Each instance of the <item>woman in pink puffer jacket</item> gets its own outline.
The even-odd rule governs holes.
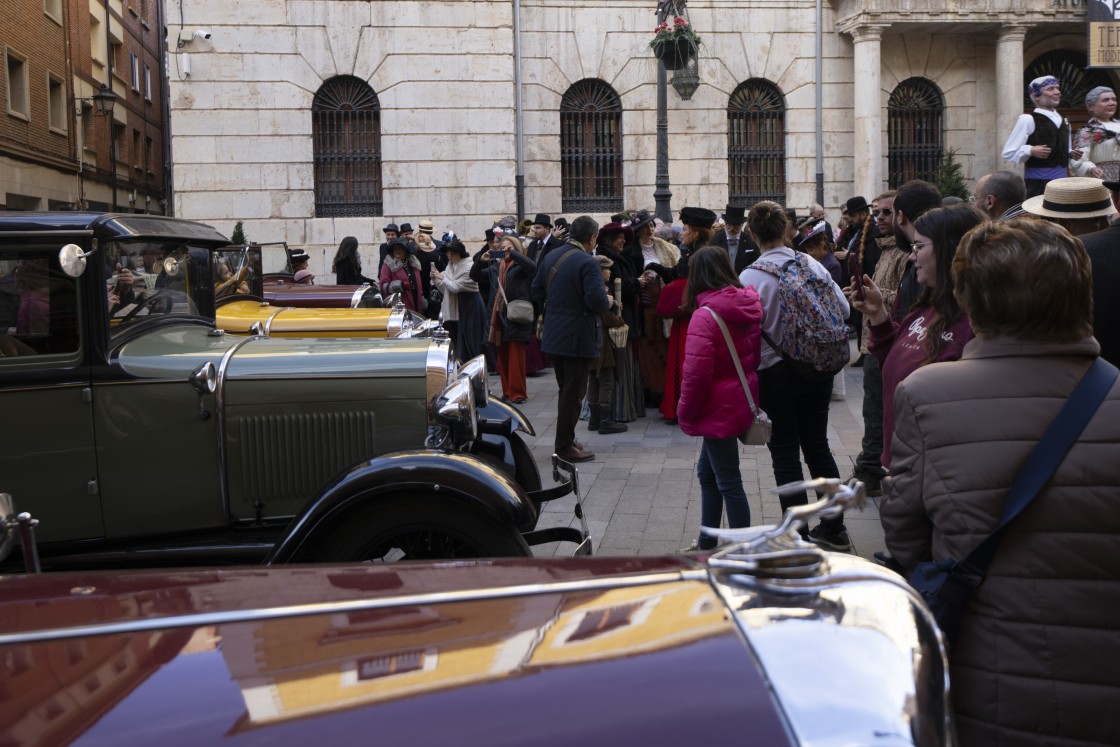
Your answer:
[[[704,247],[690,257],[685,304],[697,306],[688,327],[680,395],[677,410],[679,425],[685,434],[703,437],[697,468],[702,504],[702,526],[719,527],[725,505],[729,527],[736,528],[750,526],[750,513],[739,469],[739,445],[737,437],[750,427],[753,416],[723,333],[710,311],[718,314],[728,328],[755,402],[758,398],[757,368],[760,358],[762,309],[759,297],[754,288],[743,288],[735,276],[726,250],[719,247]],[[694,545],[694,549],[710,549],[716,546],[716,539],[702,534]]]

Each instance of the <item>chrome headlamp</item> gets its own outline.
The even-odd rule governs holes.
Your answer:
[[[462,364],[458,370],[458,377],[468,379],[471,383],[476,405],[483,408],[488,402],[487,380],[488,372],[484,355],[480,355]]]
[[[423,316],[406,308],[402,303],[398,303],[392,308],[387,325],[387,337],[392,338],[413,336],[410,331],[422,325],[426,321]]]
[[[433,406],[433,418],[438,425],[448,428],[453,444],[460,444],[475,440],[478,434],[478,419],[472,383],[469,378],[461,377],[441,392]]]
[[[448,385],[455,377],[457,365],[449,334],[444,330],[438,329],[433,334],[427,350],[426,369],[426,400],[433,408],[437,399]]]

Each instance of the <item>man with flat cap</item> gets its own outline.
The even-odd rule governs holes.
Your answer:
[[[708,244],[718,246],[728,251],[736,276],[760,256],[760,251],[748,234],[742,230],[746,221],[745,207],[728,204],[724,213],[720,216],[723,222],[723,230],[715,232]]]

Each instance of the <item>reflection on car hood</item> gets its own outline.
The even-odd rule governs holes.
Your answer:
[[[386,337],[391,310],[387,308],[367,309],[335,308],[293,308],[247,300],[223,304],[217,311],[217,326],[235,334],[248,334],[253,324],[259,321],[270,336],[355,336]]]
[[[719,740],[771,745],[790,744],[786,727],[754,659],[703,569],[687,561],[671,559],[446,562],[378,568],[362,566],[157,573],[66,574],[5,580],[0,603],[0,657],[28,665],[8,679],[12,696],[0,702],[0,718],[13,736],[28,743],[161,744],[370,744],[371,735],[388,744],[679,744]]]
[[[228,378],[274,377],[301,378],[363,376],[381,377],[396,376],[424,377],[430,339],[398,340],[363,338],[248,338],[229,335],[214,335],[206,326],[184,325],[158,329],[126,343],[116,353],[116,360],[128,374],[140,378],[183,380],[200,364],[210,360],[218,367],[228,350],[240,344],[228,364]]]

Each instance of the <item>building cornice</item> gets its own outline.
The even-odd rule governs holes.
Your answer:
[[[1025,28],[1040,24],[1057,23],[1085,22],[1085,8],[1053,7],[1048,0],[943,0],[832,0],[839,33],[854,35],[862,27],[877,26],[910,30],[924,25],[932,31],[943,30],[948,27],[966,25],[1002,28],[1008,25]]]

